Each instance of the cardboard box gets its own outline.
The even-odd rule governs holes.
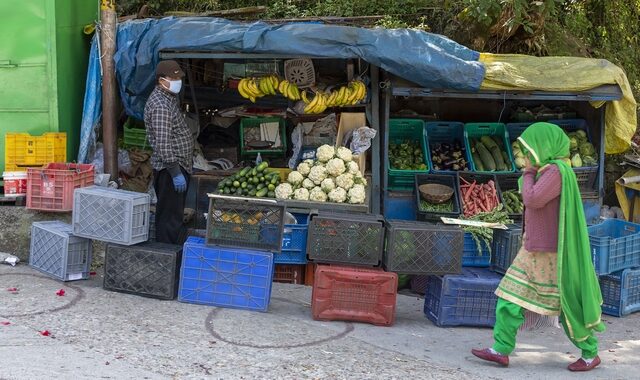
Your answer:
[[[365,113],[341,113],[339,118],[338,131],[336,142],[336,147],[342,146],[342,142],[345,134],[347,132],[367,125],[366,117]],[[361,173],[364,175],[366,167],[366,151],[365,153],[354,157],[354,161],[358,163]]]

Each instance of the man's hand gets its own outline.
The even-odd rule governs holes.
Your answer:
[[[185,178],[183,174],[179,174],[178,176],[172,177],[173,182],[175,191],[179,193],[184,193],[187,189],[187,183]]]

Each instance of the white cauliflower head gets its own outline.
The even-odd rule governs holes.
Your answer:
[[[349,149],[345,147],[338,147],[336,151],[336,156],[341,159],[345,162],[349,162],[352,161],[353,155],[350,149]]]
[[[315,161],[311,159],[307,159],[302,162],[305,163],[310,167],[314,166],[315,162]]]
[[[326,202],[327,198],[327,194],[320,188],[322,187],[315,187],[310,191],[309,198],[311,201]]]
[[[326,162],[333,158],[335,154],[335,149],[333,146],[327,145],[322,145],[317,149],[316,154],[316,158],[321,162]]]
[[[314,182],[308,178],[305,178],[302,183],[302,186],[307,189],[310,190],[314,188],[316,186]]]
[[[364,185],[356,184],[348,191],[348,202],[354,204],[361,204],[365,202],[366,194]]]
[[[347,171],[347,172],[353,175],[358,175],[356,174],[360,173],[358,163],[357,163],[354,161],[350,161],[346,163]]]
[[[331,178],[327,178],[322,181],[321,185],[320,185],[322,190],[326,193],[328,193],[332,190],[336,188],[336,185],[333,179]]]
[[[296,189],[293,194],[293,198],[296,200],[302,200],[304,201],[309,200],[309,192],[306,188],[302,187],[297,189]]]
[[[354,177],[354,183],[362,185],[366,187],[367,186],[367,182],[366,178],[362,176],[362,175],[358,170],[358,172]]]
[[[304,178],[304,177],[300,172],[296,171],[291,171],[293,172],[290,172],[287,178],[287,182],[288,182],[292,185],[296,186],[301,184],[303,182]]]
[[[280,183],[275,189],[275,195],[277,199],[290,199],[293,193],[293,187],[288,183]]]
[[[328,194],[328,197],[331,202],[339,203],[343,203],[346,201],[347,191],[342,188],[337,187]]]
[[[308,175],[311,168],[311,164],[310,166],[305,160],[305,162],[301,162],[297,167],[297,171],[304,176],[306,176]]]
[[[346,168],[343,160],[339,158],[334,158],[330,160],[329,160],[326,165],[327,172],[332,176],[336,177],[345,172]]]
[[[335,181],[337,186],[342,188],[346,190],[348,190],[354,186],[354,176],[351,174],[347,173],[343,173],[337,177]]]
[[[327,170],[324,166],[320,165],[311,168],[308,178],[316,185],[320,185],[322,182],[327,176]]]

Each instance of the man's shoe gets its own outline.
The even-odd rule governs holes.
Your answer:
[[[509,356],[496,353],[492,353],[489,347],[481,350],[477,349],[472,349],[472,354],[477,357],[481,359],[499,364],[502,366],[507,367],[509,364]]]
[[[580,372],[589,371],[597,367],[601,362],[599,356],[596,356],[590,364],[588,364],[581,358],[576,361],[568,366],[568,370],[575,372]]]

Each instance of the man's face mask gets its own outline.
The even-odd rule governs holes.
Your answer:
[[[180,91],[182,87],[182,80],[178,79],[179,80],[169,80],[165,78],[162,79],[168,84],[168,90],[174,94],[178,94]]]

